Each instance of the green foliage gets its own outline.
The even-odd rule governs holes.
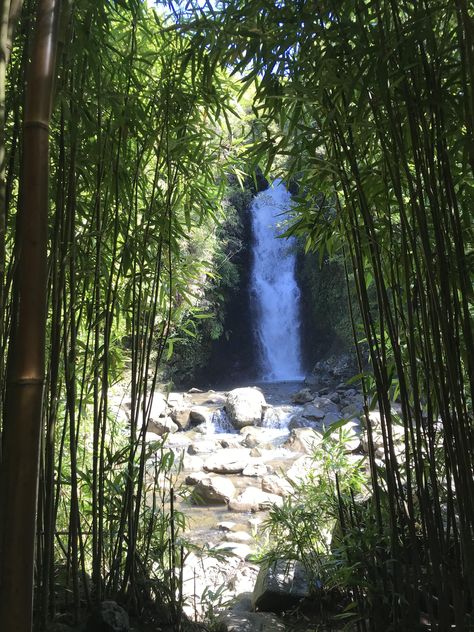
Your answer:
[[[241,274],[236,258],[243,247],[243,233],[242,216],[247,211],[250,200],[250,191],[230,182],[226,189],[221,211],[217,223],[213,220],[207,221],[200,232],[194,231],[191,237],[189,248],[199,260],[202,255],[203,243],[206,249],[206,257],[209,262],[205,275],[200,279],[194,312],[190,309],[187,315],[189,319],[189,325],[186,330],[179,326],[173,349],[174,351],[167,364],[167,373],[177,382],[191,382],[197,373],[205,368],[210,356],[214,342],[226,336],[225,323],[229,299],[240,288]]]
[[[354,495],[367,493],[368,482],[363,458],[354,460],[353,456],[347,452],[347,444],[351,436],[342,424],[341,427],[332,429],[325,434],[321,443],[314,451],[308,476],[293,484],[293,493],[285,499],[281,507],[273,506],[264,527],[267,533],[268,550],[263,558],[271,561],[280,559],[291,560],[298,560],[303,563],[313,584],[317,579],[325,586],[333,586],[338,584],[333,574],[335,567],[331,569],[331,544],[334,528],[339,518],[339,510],[340,502],[350,502]]]

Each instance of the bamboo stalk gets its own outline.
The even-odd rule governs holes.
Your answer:
[[[14,286],[15,308],[7,368],[8,381],[5,411],[1,491],[2,509],[8,520],[2,520],[0,583],[0,620],[5,631],[28,632],[32,626],[33,584],[33,570],[39,455],[45,358],[48,200],[49,166],[48,139],[55,66],[57,16],[60,4],[60,0],[41,0],[38,6],[35,36],[29,70],[24,125],[25,158],[21,184],[23,194],[16,239],[19,252]]]

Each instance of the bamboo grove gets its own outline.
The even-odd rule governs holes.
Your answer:
[[[174,33],[165,31],[159,17],[140,2],[3,2],[7,17],[2,50],[10,51],[14,24],[17,32],[8,66],[4,111],[3,250],[2,391],[7,403],[3,417],[1,625],[4,630],[30,630],[32,621],[33,549],[35,592],[34,610],[37,629],[44,629],[58,609],[71,609],[77,622],[82,609],[110,595],[120,595],[138,613],[156,593],[177,612],[173,574],[180,552],[174,537],[181,523],[179,514],[169,510],[173,455],[159,443],[145,444],[145,433],[152,404],[158,365],[192,299],[189,288],[207,270],[205,261],[187,254],[187,233],[219,214],[224,163],[230,164],[232,149],[217,117],[224,105],[230,108],[234,88],[224,74],[190,71],[183,62],[190,42]],[[129,427],[118,429],[108,394],[123,371],[124,344],[128,345],[131,403]],[[49,55],[49,85],[44,82],[42,53]],[[36,393],[29,398],[18,392],[27,382]],[[48,125],[48,100],[53,99],[53,116]],[[35,150],[34,129],[44,135]],[[47,214],[48,161],[50,165],[49,207]],[[39,480],[35,530],[36,476]],[[33,408],[20,408],[28,400]]]
[[[182,12],[182,29],[194,34],[195,46],[207,50],[209,37],[222,38],[209,54],[243,75],[243,81],[256,86],[256,107],[262,124],[261,142],[255,150],[256,159],[270,164],[274,155],[286,157],[285,177],[296,176],[301,188],[292,231],[307,239],[307,247],[330,251],[343,249],[349,278],[354,279],[360,310],[354,309],[355,332],[367,411],[376,403],[380,408],[385,458],[378,462],[372,446],[370,457],[373,497],[368,506],[340,502],[340,519],[344,529],[344,543],[339,552],[341,565],[349,571],[341,581],[360,610],[360,630],[411,630],[422,624],[421,612],[433,630],[471,630],[474,592],[473,363],[473,234],[472,230],[474,119],[473,95],[474,17],[469,2],[362,0],[351,2],[278,2],[228,2],[223,10]],[[394,452],[392,422],[401,422],[405,430],[405,451],[402,457]],[[395,413],[390,404],[398,399],[402,413]],[[368,352],[370,370],[364,365],[363,353]],[[373,429],[366,414],[369,436]]]
[[[340,501],[338,510],[344,536],[333,556],[340,571],[337,582],[355,608],[359,631],[416,630],[424,623],[436,631],[472,629],[474,593],[473,279],[474,109],[474,14],[467,0],[367,0],[306,2],[228,1],[217,4],[170,3],[174,23],[168,23],[139,0],[2,0],[0,36],[0,363],[2,422],[0,611],[2,630],[30,630],[32,617],[41,631],[65,604],[78,622],[82,609],[106,597],[121,597],[131,611],[140,612],[157,597],[171,605],[179,629],[179,577],[173,576],[183,554],[175,535],[183,518],[172,510],[172,454],[159,442],[151,446],[144,441],[160,363],[193,300],[193,285],[207,269],[203,257],[188,256],[187,239],[193,228],[216,224],[226,175],[237,163],[229,122],[236,114],[236,90],[253,91],[256,137],[244,156],[268,170],[276,162],[283,178],[299,181],[292,231],[321,252],[343,251],[348,282],[355,285],[359,305],[351,306],[369,438],[372,432],[369,409],[379,406],[385,457],[379,460],[368,440],[372,495],[368,503]],[[111,393],[124,368],[124,340],[128,346],[131,401],[129,426],[117,425]],[[35,383],[36,428],[19,423],[23,396],[14,392],[14,382]],[[404,426],[404,454],[395,453],[392,431],[394,421]],[[36,353],[38,373],[19,372],[23,354]],[[28,249],[42,234],[42,250]],[[41,36],[49,54],[41,59]],[[41,127],[43,140],[31,139]],[[31,603],[34,564],[35,600]]]

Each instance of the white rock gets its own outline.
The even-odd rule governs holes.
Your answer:
[[[208,454],[213,453],[216,449],[216,445],[217,447],[216,441],[210,440],[202,440],[198,441],[195,441],[188,446],[187,452],[191,455]]]
[[[217,528],[222,531],[227,532],[231,531],[236,525],[237,523],[229,521],[226,521],[218,523]]]
[[[231,542],[238,542],[247,543],[252,541],[252,536],[244,531],[232,531],[227,533],[224,537],[224,541]]]
[[[229,508],[233,511],[259,511],[271,508],[272,505],[282,506],[283,500],[281,496],[276,495],[265,492],[261,489],[254,487],[248,487],[236,498],[230,501]]]
[[[251,461],[249,450],[244,448],[231,448],[219,450],[214,454],[207,458],[204,464],[204,469],[207,471],[219,473],[240,473]]]
[[[222,477],[214,476],[208,476],[198,481],[194,490],[193,497],[196,504],[226,504],[236,494],[236,489],[231,480]]]
[[[263,394],[257,388],[240,388],[230,391],[227,395],[225,409],[233,425],[238,429],[243,427],[260,423],[262,419],[263,408],[266,404]]]
[[[241,559],[246,559],[252,552],[251,547],[246,544],[239,542],[225,542],[217,545],[216,550],[223,552],[226,552],[237,557]]]
[[[188,474],[184,482],[188,485],[195,485],[205,478],[206,478],[207,475],[203,472],[195,472],[191,474]]]
[[[261,463],[250,463],[243,469],[242,474],[243,476],[254,477],[263,476],[268,473],[268,468],[265,464]]]
[[[167,401],[164,395],[159,392],[154,392],[153,397],[150,414],[150,420],[156,420],[160,417],[165,416],[167,408]]]
[[[182,407],[191,400],[187,394],[175,392],[170,392],[167,399],[168,406],[175,408]]]
[[[204,465],[203,459],[198,456],[189,454],[185,454],[182,461],[183,470],[189,472],[198,472],[202,470]]]

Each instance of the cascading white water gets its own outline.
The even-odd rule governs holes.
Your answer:
[[[286,381],[303,379],[303,372],[301,358],[300,331],[300,293],[295,276],[295,266],[296,260],[293,239],[283,239],[278,237],[283,231],[282,224],[291,204],[291,196],[282,183],[277,180],[270,188],[258,194],[254,199],[251,207],[253,238],[253,263],[251,279],[251,292],[256,321],[255,326],[261,358],[262,379],[268,381]]]

